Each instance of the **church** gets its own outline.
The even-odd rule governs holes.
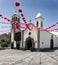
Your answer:
[[[51,48],[49,49],[58,48],[58,37],[55,35],[49,32],[45,31],[40,31],[34,28],[31,30],[33,31],[31,31],[27,29],[23,32],[22,31],[21,33],[19,28],[18,30],[16,26],[12,24],[11,33],[11,49],[18,49],[31,50],[37,50]],[[42,29],[43,27],[43,18],[41,14],[42,13],[38,13],[35,18],[35,24],[33,24],[37,27]],[[15,13],[12,17],[12,20],[18,22],[20,22],[20,16],[16,14]]]

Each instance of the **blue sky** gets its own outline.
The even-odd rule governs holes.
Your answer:
[[[35,20],[35,16],[38,15],[36,14],[40,12],[41,13],[43,18],[44,18],[43,23],[44,21],[44,28],[45,28],[51,25],[52,24],[57,22],[58,20],[58,0],[0,0],[0,13],[1,13],[5,16],[11,19],[11,17],[15,12],[16,9],[22,8],[24,14],[28,22],[30,18],[33,24]],[[18,8],[13,4],[17,1],[19,1],[21,4],[22,5],[18,7]],[[11,26],[8,24],[9,25],[3,24],[5,25],[0,24],[0,26]],[[4,28],[5,30],[9,30],[11,28]],[[0,23],[1,21],[4,22],[4,20],[0,18]],[[1,28],[0,28],[1,31],[3,29]],[[19,13],[19,15],[20,15],[20,14]],[[6,20],[6,22],[7,22],[7,21]]]

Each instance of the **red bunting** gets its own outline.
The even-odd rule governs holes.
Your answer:
[[[4,19],[7,19],[5,16]]]
[[[23,9],[18,9],[18,13],[19,11],[21,14],[22,10]]]
[[[14,21],[10,21],[11,24],[15,24],[15,22]]]
[[[20,6],[20,2],[15,2],[15,6]]]
[[[25,24],[26,22],[27,24],[26,20],[23,20]]]
[[[53,27],[57,24],[54,24],[50,27]]]
[[[3,14],[0,14],[0,18],[2,15]]]
[[[26,17],[21,18],[24,20],[25,18]]]
[[[53,30],[58,30],[58,28],[56,29]]]
[[[58,22],[56,23],[57,25],[58,23]]]
[[[32,31],[33,27],[40,31],[47,31],[48,32],[52,31],[56,30],[54,31],[58,30],[58,29],[48,30],[46,29],[49,29],[57,25],[55,24],[58,24],[58,22],[57,22],[49,27],[45,29],[41,29],[36,27],[34,24],[30,23],[28,24],[23,14],[21,13],[22,18],[24,23],[22,24],[26,25],[26,29],[27,27],[30,31],[31,29]],[[14,25],[19,27],[20,29],[20,24],[10,20],[10,19],[7,18],[2,16],[2,14],[0,14],[1,18],[2,18],[8,21],[12,24],[14,24]],[[22,25],[21,28],[24,28]]]
[[[25,15],[21,14],[22,17]]]
[[[10,21],[10,19],[7,19],[7,21]]]

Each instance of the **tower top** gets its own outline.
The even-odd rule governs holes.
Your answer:
[[[41,13],[38,13],[35,18],[39,18],[43,16],[42,15]]]
[[[12,15],[12,20],[16,22],[20,22],[20,16],[15,13]]]
[[[41,13],[38,13],[35,18],[36,22],[36,26],[40,28],[43,28],[43,18]]]
[[[12,17],[13,18],[14,17],[18,17],[19,19],[19,14],[18,16],[15,12]]]

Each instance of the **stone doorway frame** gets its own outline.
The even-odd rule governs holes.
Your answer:
[[[27,39],[26,37],[25,46],[26,51],[27,49],[27,41],[30,39],[32,42],[32,47],[31,48],[34,49],[35,47],[34,39],[30,37],[28,37]],[[31,50],[32,49],[30,49],[30,50]]]

